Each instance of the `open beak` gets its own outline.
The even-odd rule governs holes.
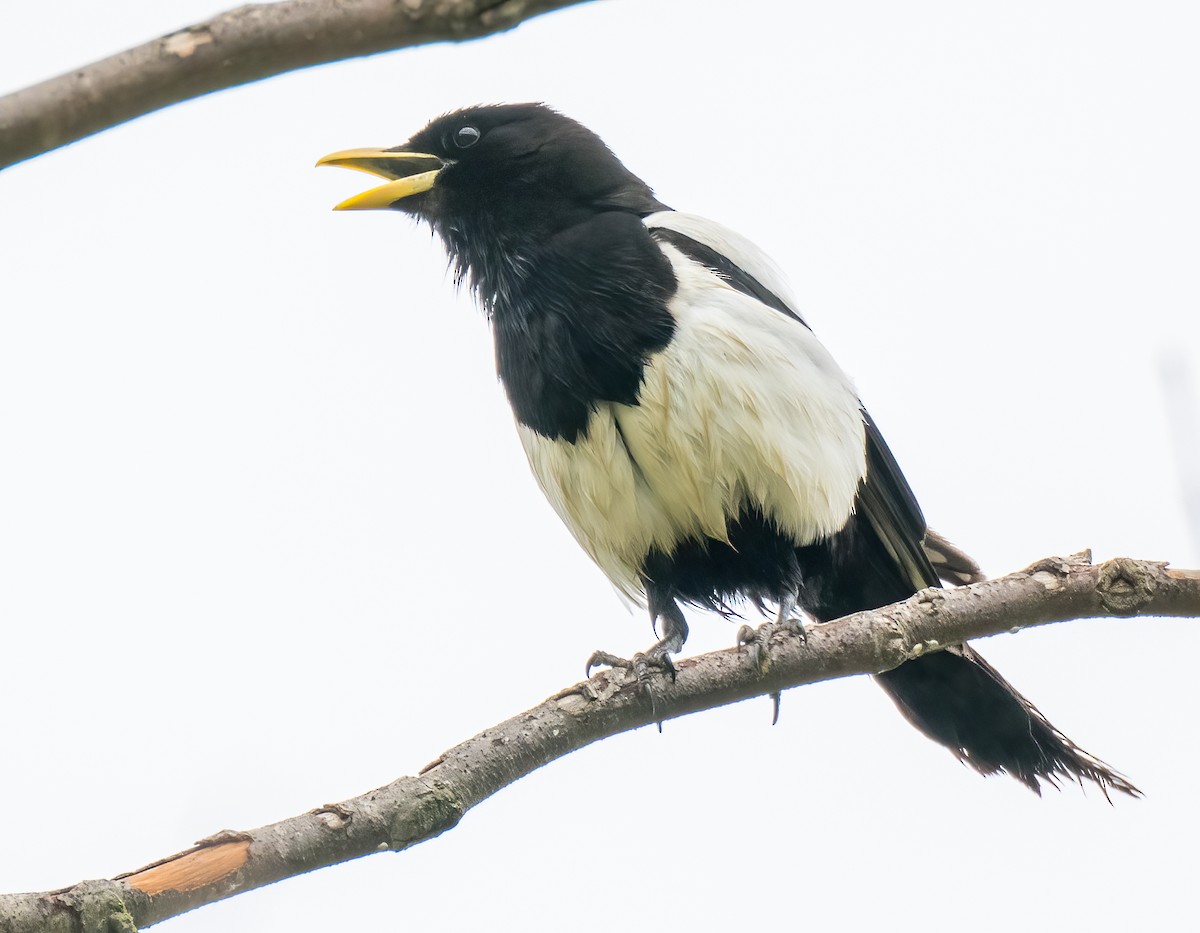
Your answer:
[[[335,165],[362,171],[391,180],[387,183],[370,189],[337,204],[333,210],[368,210],[389,208],[402,199],[427,191],[432,188],[438,175],[447,163],[438,157],[430,154],[382,149],[360,148],[339,151],[322,157],[315,165]]]

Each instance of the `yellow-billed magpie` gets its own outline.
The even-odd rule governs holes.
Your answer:
[[[780,271],[753,243],[714,222],[670,209],[587,128],[541,104],[476,106],[440,117],[396,149],[348,149],[320,160],[382,176],[389,181],[337,205],[339,209],[397,209],[427,221],[446,244],[458,282],[468,282],[494,328],[496,362],[533,472],[556,512],[621,593],[647,607],[663,638],[643,657],[668,669],[688,634],[681,602],[727,612],[740,602],[776,605],[785,622],[796,608],[821,621],[889,604],[940,583],[930,555],[950,582],[970,582],[977,568],[941,539],[931,542],[916,499],[850,381],[803,320]],[[1072,743],[967,644],[917,658],[875,677],[911,723],[982,774],[1006,772],[1040,793],[1040,782],[1088,778],[1105,790],[1139,793],[1127,779]]]

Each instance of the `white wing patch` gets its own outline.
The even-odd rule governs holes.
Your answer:
[[[739,292],[668,245],[660,244],[674,266],[679,288],[668,305],[677,327],[669,346],[652,357],[645,370],[638,407],[602,402],[590,419],[586,435],[573,443],[549,439],[519,424],[521,440],[542,490],[575,537],[623,594],[642,604],[645,600],[640,574],[644,558],[654,546],[667,553],[686,539],[727,539],[727,523],[748,504],[756,505],[801,546],[840,530],[851,514],[857,487],[866,470],[863,422],[853,385],[812,333],[800,323]],[[757,278],[760,274],[731,254],[730,258]],[[759,278],[772,291],[778,283]]]
[[[713,249],[733,262],[781,300],[800,318],[797,304],[785,274],[773,260],[750,240],[739,233],[716,222],[700,216],[673,211],[663,211],[646,216],[643,223],[649,228],[661,228],[675,231],[691,238]]]

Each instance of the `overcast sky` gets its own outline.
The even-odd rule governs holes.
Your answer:
[[[252,828],[411,774],[446,748],[578,679],[593,648],[629,653],[650,643],[647,620],[629,613],[542,500],[524,462],[494,370],[486,322],[449,284],[440,247],[402,216],[331,213],[365,178],[312,165],[333,149],[399,143],[440,112],[476,102],[543,100],[590,125],[672,206],[716,218],[758,241],[789,271],[805,315],[851,374],[934,525],[998,574],[1072,550],[1200,564],[1185,514],[1178,451],[1194,443],[1200,337],[1199,8],[1193,3],[1016,2],[662,3],[598,3],[542,18],[503,36],[325,66],[174,107],[0,173],[0,616],[4,623],[1,890],[41,890],[135,868],[223,828]],[[775,728],[763,699],[596,744],[500,793],[435,842],[309,875],[167,922],[167,931],[560,929],[575,926],[941,930],[1173,928],[1195,905],[1197,623],[1150,620],[1073,623],[986,641],[980,650],[1077,742],[1127,773],[1148,795],[1139,803],[1069,788],[1040,800],[1010,779],[983,780],[912,730],[865,677],[791,691]],[[45,2],[0,4],[0,90],[15,89],[217,13],[217,2]],[[736,627],[694,611],[689,653],[730,645]],[[1191,403],[1168,407],[1163,372]]]

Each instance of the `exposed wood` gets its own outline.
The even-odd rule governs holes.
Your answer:
[[[191,892],[227,879],[246,865],[249,855],[250,839],[233,841],[198,847],[126,876],[122,880],[128,885],[150,896],[158,895],[166,891]]]

